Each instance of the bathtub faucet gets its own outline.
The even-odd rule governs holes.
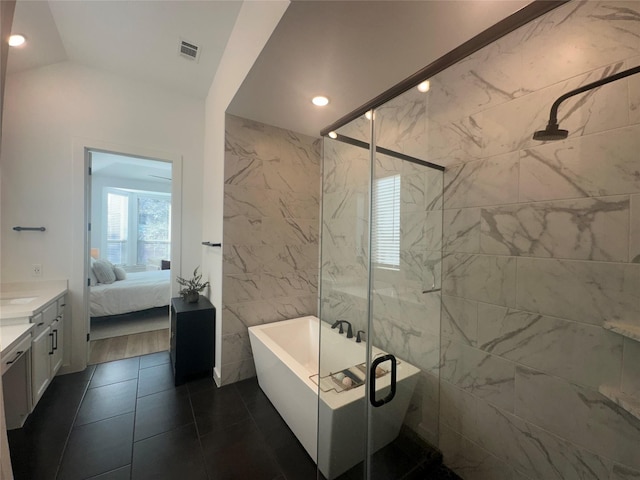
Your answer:
[[[362,338],[361,334],[365,334],[365,331],[363,330],[359,330],[357,333],[356,337],[356,341],[357,343],[361,343],[362,342]]]
[[[352,326],[351,326],[350,322],[342,320],[338,320],[333,324],[331,328],[334,329],[339,326],[339,332],[340,334],[344,333],[343,324],[347,324],[347,338],[352,338],[353,336]]]

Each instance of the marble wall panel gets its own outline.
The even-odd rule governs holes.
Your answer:
[[[509,257],[501,257],[456,253],[443,256],[443,294],[507,306],[515,306],[516,300],[516,259]]]
[[[482,129],[471,116],[461,114],[457,112],[460,116],[451,121],[442,121],[437,118],[429,117],[427,121],[427,161],[438,165],[447,166],[477,160],[482,157],[484,142]]]
[[[469,439],[477,441],[479,437],[477,427],[477,400],[475,396],[468,392],[446,381],[440,381],[440,420],[443,424]]]
[[[446,295],[442,295],[442,300],[441,331],[443,338],[465,344],[473,346],[477,345],[478,331],[478,302],[458,297],[454,297]]]
[[[626,320],[633,323],[637,317],[640,269],[637,265],[612,263],[522,258],[518,259],[517,272],[517,308],[524,310],[601,326],[605,320]]]
[[[449,209],[444,211],[443,228],[443,250],[449,252],[480,253],[480,208],[463,208],[461,209]]]
[[[582,387],[525,367],[517,367],[516,372],[516,415],[595,453],[636,469],[640,468],[640,459],[637,448],[640,443],[640,420],[630,414],[592,389]]]
[[[248,331],[241,332],[223,335],[222,340],[222,347],[225,353],[224,360],[227,363],[235,363],[243,360],[252,358],[252,352],[248,333]]]
[[[493,156],[534,146],[541,143],[532,139],[533,132],[544,128],[548,122],[549,109],[557,97],[566,92],[615,73],[623,69],[623,61],[613,65],[552,86],[471,116],[483,133],[483,156]],[[621,127],[628,125],[628,89],[625,79],[608,85],[601,91],[591,90],[579,96],[572,97],[564,102],[559,109],[558,118],[562,128],[567,129],[570,137],[590,134]]]
[[[520,172],[520,201],[536,201],[556,199],[625,194],[626,193],[640,193],[640,177],[636,174],[640,166],[640,158],[637,154],[640,149],[640,124],[604,133],[544,144],[521,151]]]
[[[630,195],[630,224],[629,247],[629,261],[635,263],[640,263],[640,195]]]
[[[253,358],[245,359],[237,362],[227,363],[223,363],[221,371],[221,377],[220,379],[221,385],[227,385],[241,381],[249,378],[256,377],[256,372]]]
[[[368,220],[369,216],[368,211],[369,202],[368,197],[368,188],[357,186],[352,187],[354,188],[337,191],[326,192],[323,196],[323,201],[322,208],[324,221],[331,221],[341,219],[347,219],[358,218],[364,220]]]
[[[325,139],[324,144],[324,154],[322,191],[326,193],[336,191],[341,191],[360,186],[366,187],[369,183],[370,173],[370,155],[368,150],[359,147],[333,140]]]
[[[511,153],[506,155],[485,160],[452,166],[445,171],[444,178],[444,205],[445,209],[494,205],[517,202],[518,196],[518,153]]]
[[[265,201],[269,190],[257,187],[250,186],[226,185],[224,193],[224,211],[226,216],[233,216],[242,215],[252,217],[274,216],[278,214],[277,206]]]
[[[264,260],[260,253],[261,246],[230,245],[223,244],[223,275],[232,274],[258,273],[263,270]]]
[[[404,424],[410,428],[431,445],[438,445],[439,416],[439,398],[440,394],[439,381],[437,376],[424,372],[420,372],[419,377],[405,417]]]
[[[629,196],[624,196],[607,197],[502,206],[481,209],[480,248],[482,253],[502,255],[580,259],[624,262],[628,261],[629,243]]]
[[[517,470],[534,479],[578,480],[583,479],[599,480],[608,477],[612,462],[584,448],[579,447],[547,431],[482,401],[478,401],[478,428],[481,436],[480,445],[492,452]]]
[[[624,351],[622,373],[621,390],[626,393],[640,399],[640,343],[628,338],[624,338]]]
[[[618,378],[622,361],[622,337],[599,327],[488,304],[480,303],[478,307],[478,347],[485,351],[556,376],[562,377],[570,381],[595,388],[611,379]]]
[[[640,76],[635,75],[628,78],[629,89],[629,118],[630,124],[636,124],[640,123]],[[625,66],[627,68],[632,68],[640,64],[640,57],[634,57],[627,62]]]
[[[249,158],[235,155],[227,152],[225,156],[225,160],[224,177],[225,185],[238,185],[260,187],[265,187],[264,178],[262,172],[262,160],[256,158],[250,157]]]
[[[275,217],[264,217],[262,220],[262,228],[261,233],[262,243],[268,245],[277,245],[281,244],[288,245],[301,245],[318,244],[319,235],[318,230],[318,221],[313,219],[279,218]]]
[[[281,135],[283,130],[254,121],[231,115],[226,115],[225,122],[225,158],[235,157],[245,159],[254,159],[262,161],[281,157],[281,145],[273,139]]]
[[[263,219],[258,217],[251,217],[243,215],[233,215],[231,216],[225,215],[224,219],[223,242],[224,245],[260,245],[263,243],[261,239],[261,234],[263,226]]]
[[[442,339],[440,378],[476,396],[494,404],[507,411],[513,411],[515,380],[515,363],[482,351],[468,345]]]
[[[222,298],[223,304],[230,304],[255,301],[263,299],[262,293],[260,289],[261,283],[261,274],[237,274],[233,275],[225,275],[224,281]]]
[[[613,467],[611,475],[608,480],[636,480],[640,479],[640,470],[636,470],[616,463]]]
[[[487,480],[491,479],[510,480],[531,480],[515,470],[511,466],[452,429],[441,423],[440,430],[440,439],[439,446],[443,454],[443,462],[464,480]]]

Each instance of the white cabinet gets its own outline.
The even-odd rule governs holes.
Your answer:
[[[33,317],[32,322],[36,324],[32,343],[31,354],[32,408],[34,408],[51,381],[63,363],[63,335],[65,296],[59,299],[46,305],[42,311]]]

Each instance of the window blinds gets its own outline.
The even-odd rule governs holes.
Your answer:
[[[401,183],[400,174],[376,179],[374,191],[372,246],[373,263],[377,266],[394,269],[399,269],[400,236],[400,191]]]

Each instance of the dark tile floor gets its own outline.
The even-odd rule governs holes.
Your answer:
[[[196,380],[175,388],[167,351],[153,354],[91,366],[84,372],[56,377],[23,428],[8,432],[15,480],[119,479],[238,480],[308,480],[317,478],[315,464],[260,389],[254,378],[218,389],[212,379]],[[402,437],[376,454],[373,464],[376,480],[458,479],[440,464],[438,453],[419,448],[407,438]],[[342,476],[340,480],[362,479],[362,466],[357,466]]]

